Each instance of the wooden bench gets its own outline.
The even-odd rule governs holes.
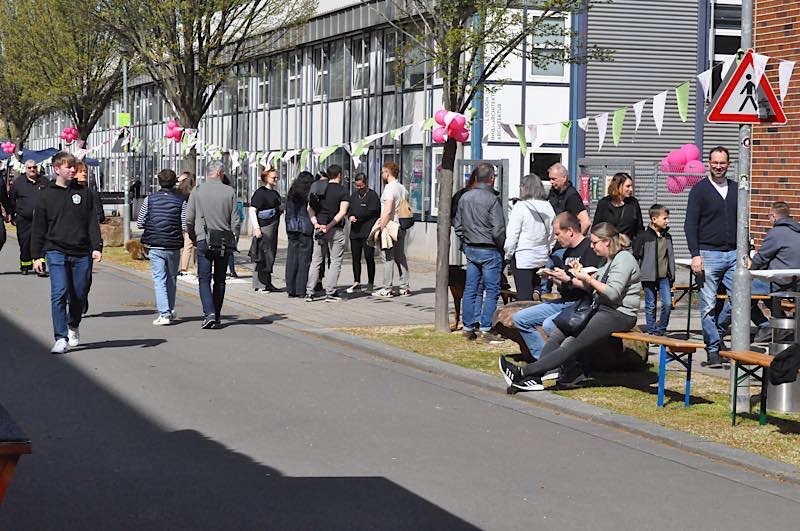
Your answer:
[[[16,424],[4,408],[0,404],[0,505],[1,505],[12,479],[18,460],[21,455],[31,453],[31,441],[25,434]]]
[[[759,417],[759,425],[765,425],[767,418],[767,395],[769,368],[774,357],[768,354],[749,351],[721,351],[720,356],[731,360],[733,372],[736,384],[733,390],[731,413],[732,425],[736,425],[736,413],[737,389],[739,384],[749,376],[761,383]],[[760,375],[756,373],[762,368]],[[743,373],[741,377],[739,375],[739,370]]]
[[[638,341],[650,344],[660,345],[658,388],[658,395],[657,404],[660,408],[664,407],[665,383],[667,364],[674,361],[682,365],[686,370],[685,395],[684,406],[688,408],[690,401],[692,362],[692,356],[696,350],[705,348],[704,344],[684,340],[633,332],[616,332],[611,336],[619,339],[633,341]]]

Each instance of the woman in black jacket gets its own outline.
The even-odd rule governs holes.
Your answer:
[[[604,222],[610,223],[621,233],[626,235],[633,242],[638,234],[644,230],[643,219],[640,206],[633,194],[633,179],[629,174],[621,172],[614,175],[608,187],[608,195],[599,200],[596,207],[592,227]]]
[[[302,171],[296,178],[289,189],[286,202],[285,219],[288,242],[285,279],[287,292],[289,297],[301,297],[305,295],[307,281],[313,250],[313,237],[314,229],[307,212],[308,196],[314,177],[310,172]]]
[[[346,290],[348,294],[362,288],[361,279],[361,260],[362,250],[367,265],[368,281],[366,291],[371,292],[374,285],[375,269],[374,247],[367,245],[367,241],[370,231],[380,215],[381,209],[380,199],[375,191],[369,188],[367,178],[364,173],[357,173],[354,178],[355,190],[351,196],[349,202],[348,218],[350,222],[350,238],[354,279],[354,284]]]

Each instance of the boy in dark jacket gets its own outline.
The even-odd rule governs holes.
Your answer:
[[[372,228],[380,216],[381,210],[381,204],[377,193],[369,188],[366,175],[363,173],[359,173],[354,176],[355,190],[350,198],[348,217],[350,224],[350,237],[354,280],[354,284],[346,290],[348,294],[362,289],[361,278],[361,260],[362,250],[367,265],[368,281],[366,291],[371,292],[374,284],[375,274],[375,249],[367,244],[367,239]]]
[[[51,304],[55,341],[50,353],[61,354],[78,345],[80,341],[79,327],[87,296],[92,260],[100,262],[102,255],[102,241],[92,193],[89,189],[73,183],[76,158],[68,152],[60,152],[53,157],[52,164],[57,177],[39,196],[33,219],[31,246],[34,270],[38,273],[42,272],[45,259],[50,272],[51,286]]]
[[[675,259],[672,238],[668,232],[669,224],[669,209],[659,204],[654,204],[649,208],[650,225],[639,236],[635,241],[633,247],[633,253],[639,262],[641,273],[641,280],[645,295],[645,306],[647,333],[654,335],[665,335],[671,311],[672,299],[671,287],[675,277]],[[656,303],[660,295],[661,301],[661,312],[660,319],[656,320]]]

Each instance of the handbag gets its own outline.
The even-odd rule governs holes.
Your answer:
[[[580,334],[596,311],[599,305],[598,296],[596,293],[593,295],[586,295],[582,297],[572,305],[562,310],[553,320],[554,325],[558,327],[566,336],[574,337]],[[606,283],[613,261],[613,257],[600,281]]]
[[[210,258],[221,258],[228,254],[233,254],[236,250],[236,238],[234,234],[231,230],[210,229],[207,226],[204,215],[201,214],[205,234],[206,248],[206,256]]]
[[[406,230],[411,228],[414,224],[413,211],[407,199],[404,198],[399,201],[397,208],[398,221],[400,228]]]

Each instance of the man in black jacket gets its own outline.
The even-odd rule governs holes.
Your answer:
[[[505,220],[502,207],[493,191],[495,176],[494,167],[486,163],[482,163],[477,166],[476,183],[474,188],[464,194],[459,202],[453,225],[456,234],[464,243],[464,252],[468,261],[467,273],[462,306],[463,334],[469,341],[478,338],[477,327],[482,340],[491,343],[503,342],[502,338],[491,333],[492,321],[500,291],[500,279],[503,263],[502,251],[505,240]],[[478,287],[482,284],[486,293],[480,293]]]
[[[34,213],[40,192],[49,186],[47,179],[39,176],[36,163],[32,159],[25,162],[25,174],[16,178],[13,183],[10,196],[12,208],[12,222],[17,226],[17,237],[20,248],[20,270],[24,276],[33,268],[33,262],[31,256],[31,232]],[[38,276],[47,276],[46,270],[42,268]]]
[[[50,353],[61,354],[78,345],[80,341],[79,327],[87,296],[92,260],[99,262],[102,258],[102,240],[96,214],[96,207],[90,190],[73,183],[75,171],[75,156],[66,152],[60,152],[53,157],[52,164],[57,178],[39,196],[34,215],[31,242],[31,254],[34,259],[33,268],[38,273],[43,272],[43,259],[47,262],[51,275],[51,304],[55,341]]]
[[[722,368],[723,362],[719,355],[722,345],[722,337],[730,322],[730,305],[726,305],[720,313],[715,313],[717,290],[722,282],[732,302],[732,285],[736,262],[736,230],[738,189],[736,183],[726,177],[729,164],[729,153],[726,148],[719,146],[712,149],[709,154],[710,175],[696,184],[689,193],[684,228],[688,247],[692,257],[691,269],[697,277],[700,288],[700,309],[703,334],[708,360],[701,365],[713,368]]]
[[[362,288],[361,281],[361,256],[363,252],[367,267],[368,277],[368,284],[365,291],[371,292],[374,286],[375,272],[375,248],[366,244],[370,232],[381,212],[380,200],[376,192],[369,188],[366,175],[362,173],[357,173],[354,178],[355,190],[351,196],[349,203],[350,237],[354,283],[346,292],[351,293]]]

